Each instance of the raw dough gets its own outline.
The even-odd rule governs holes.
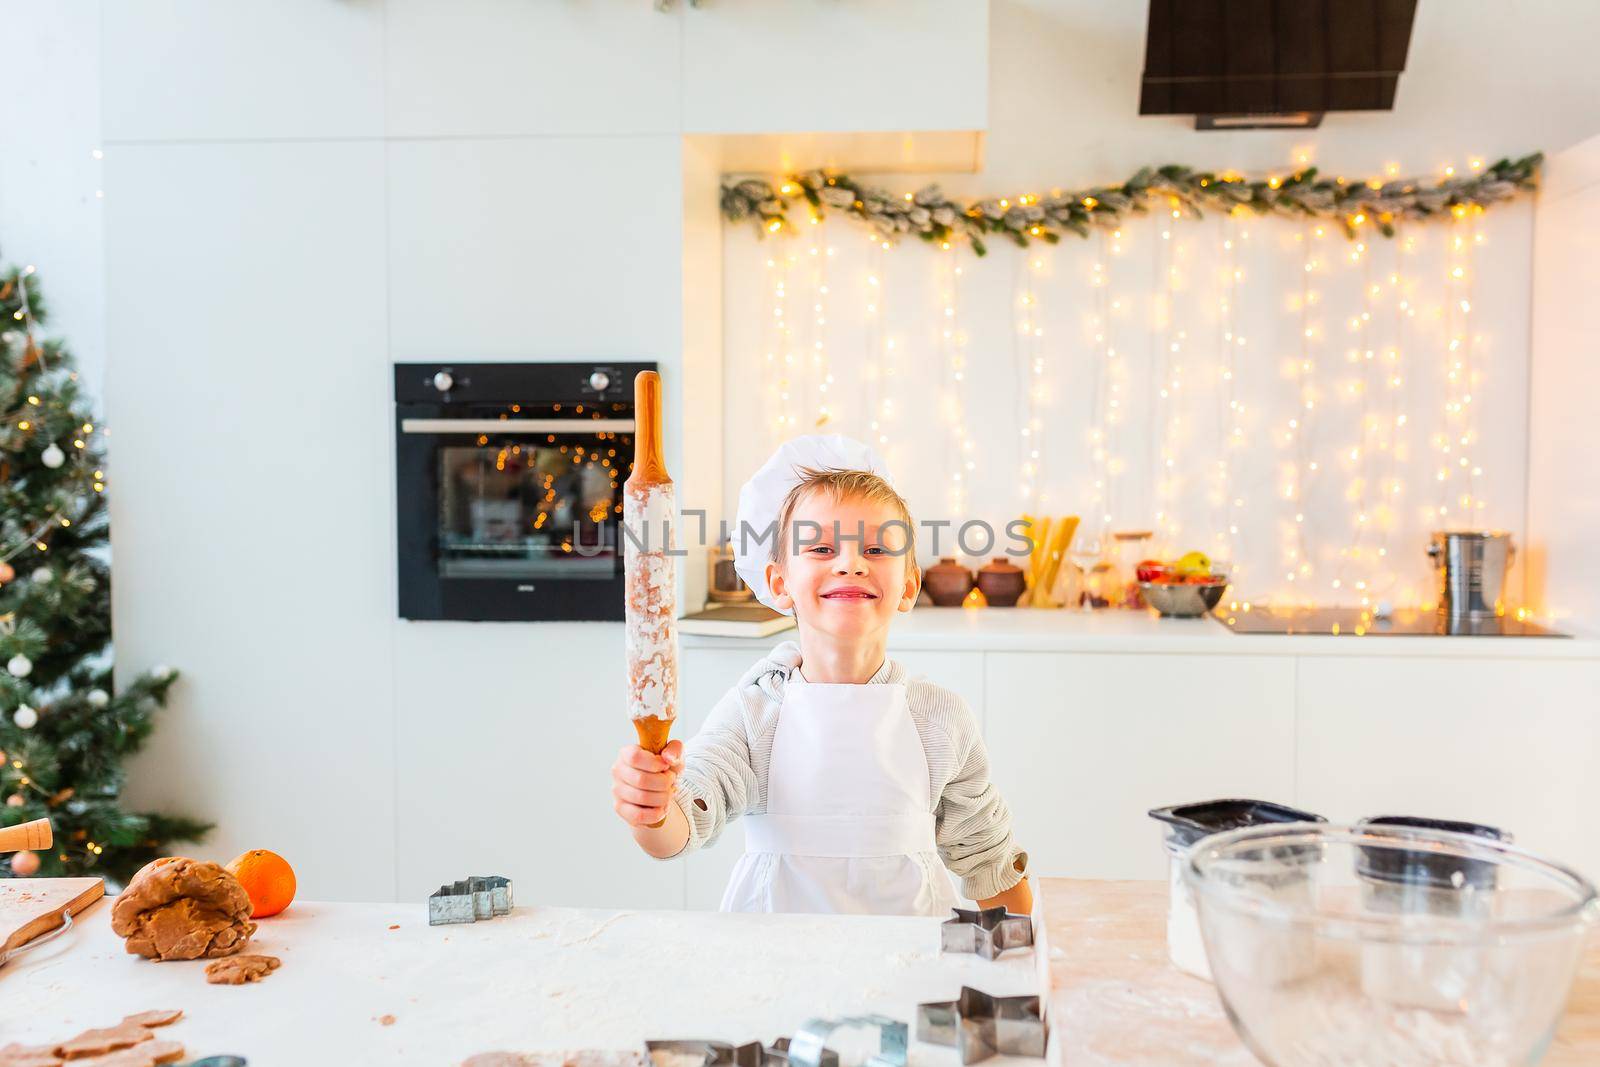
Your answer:
[[[521,1053],[500,1051],[476,1054],[464,1061],[461,1067],[651,1067],[650,1059],[643,1052],[627,1050],[607,1051],[597,1050]]]
[[[0,1048],[0,1067],[58,1067],[62,1062],[62,1058],[55,1054],[53,1046],[27,1045],[12,1043]]]
[[[260,981],[269,973],[279,967],[281,962],[277,957],[263,955],[245,954],[217,960],[207,965],[205,971],[207,982],[214,984],[241,984]]]
[[[151,1040],[153,1036],[148,1029],[135,1023],[123,1022],[113,1027],[88,1030],[56,1046],[54,1051],[67,1060],[98,1056]]]
[[[159,1064],[171,1063],[183,1058],[184,1046],[176,1041],[156,1040],[148,1028],[168,1025],[178,1020],[183,1014],[181,1010],[153,1010],[128,1015],[117,1026],[88,1030],[60,1044],[28,1046],[13,1043],[0,1049],[0,1067],[60,1067],[64,1062],[72,1067],[154,1067]]]
[[[226,956],[239,951],[257,928],[249,918],[252,908],[247,892],[232,874],[215,863],[182,858],[142,870],[117,898],[112,911],[112,931],[125,938],[127,952],[159,960],[179,960]]]
[[[67,1061],[67,1067],[153,1067],[178,1061],[184,1054],[184,1047],[180,1042],[165,1040],[154,1040],[132,1047],[112,1052],[105,1055]]]

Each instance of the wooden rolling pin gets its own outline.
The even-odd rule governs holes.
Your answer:
[[[9,827],[0,828],[0,853],[25,850],[38,851],[50,848],[52,844],[52,828],[48,819],[39,819]]]
[[[625,641],[629,687],[629,712],[642,748],[658,754],[667,744],[677,708],[676,567],[668,532],[676,526],[675,487],[665,467],[662,437],[662,384],[656,371],[639,372],[635,381],[635,454],[632,471],[624,485]]]

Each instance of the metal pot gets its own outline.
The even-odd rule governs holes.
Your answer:
[[[1506,576],[1514,559],[1514,547],[1509,533],[1489,531],[1434,531],[1426,553],[1433,559],[1440,580],[1439,613],[1453,620],[1482,620],[1495,618],[1502,614]]]

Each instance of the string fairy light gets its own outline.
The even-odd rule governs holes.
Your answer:
[[[1181,416],[1180,396],[1182,371],[1181,350],[1186,335],[1175,327],[1176,307],[1179,273],[1176,263],[1177,253],[1168,228],[1164,228],[1162,240],[1153,261],[1160,276],[1154,287],[1161,296],[1154,310],[1156,322],[1151,336],[1158,357],[1151,362],[1157,401],[1155,416],[1152,420],[1150,453],[1153,458],[1154,518],[1158,544],[1170,554],[1181,528],[1174,513],[1174,499],[1178,476],[1173,444],[1179,435]]]
[[[1246,445],[1244,422],[1246,403],[1241,399],[1240,378],[1243,365],[1240,358],[1248,340],[1238,327],[1239,290],[1245,274],[1238,258],[1242,243],[1248,239],[1249,232],[1230,212],[1222,223],[1221,280],[1218,314],[1220,337],[1218,345],[1219,402],[1223,405],[1218,423],[1223,435],[1219,449],[1217,484],[1213,491],[1213,503],[1221,505],[1222,521],[1214,534],[1215,554],[1229,561],[1232,579],[1236,582],[1244,569],[1237,550],[1243,511],[1246,503],[1242,488],[1234,482],[1236,467],[1232,456],[1243,453]]]
[[[970,501],[967,474],[974,469],[973,444],[967,432],[965,413],[966,380],[964,350],[966,342],[960,319],[961,285],[964,269],[952,254],[941,257],[944,261],[940,339],[945,371],[945,381],[941,406],[945,421],[948,426],[946,462],[951,472],[948,498],[952,515],[965,516]]]
[[[829,362],[827,302],[830,293],[829,280],[829,262],[836,254],[836,248],[824,243],[817,227],[818,218],[814,213],[811,217],[813,237],[806,254],[811,262],[813,300],[812,309],[813,319],[808,367],[808,373],[812,383],[816,412],[812,420],[813,427],[822,428],[832,419],[829,391],[834,379]]]
[[[1041,254],[1022,252],[1016,261],[1014,272],[1015,303],[1019,316],[1012,340],[1014,376],[1018,392],[1019,460],[1020,473],[1019,486],[1021,510],[1042,513],[1046,503],[1043,468],[1048,449],[1044,421],[1040,413],[1045,399],[1045,360],[1041,346],[1044,333],[1038,285],[1046,262]]]
[[[1095,309],[1090,318],[1093,360],[1093,410],[1090,435],[1091,455],[1095,464],[1090,518],[1098,517],[1101,534],[1109,531],[1120,500],[1116,492],[1123,464],[1117,449],[1123,417],[1121,399],[1125,369],[1115,341],[1114,318],[1123,306],[1121,300],[1112,295],[1109,276],[1109,260],[1122,254],[1124,233],[1118,228],[1108,236],[1102,233],[1100,253],[1091,271],[1091,285],[1095,292]]]

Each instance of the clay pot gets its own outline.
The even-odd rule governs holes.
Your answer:
[[[977,585],[990,607],[1014,607],[1027,586],[1023,570],[1002,557],[995,557],[978,572]]]
[[[924,575],[923,586],[936,606],[947,607],[959,607],[975,583],[972,573],[966,568],[957,563],[953,557],[942,557],[934,566],[927,568]]]

